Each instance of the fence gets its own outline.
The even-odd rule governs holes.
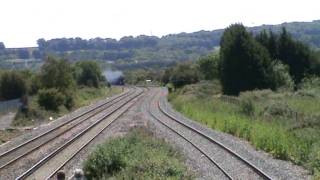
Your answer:
[[[241,101],[240,103],[240,100],[236,97],[229,96],[221,95],[219,99],[222,101],[233,104],[238,105],[240,105]]]
[[[21,105],[20,99],[13,99],[15,100],[4,101],[0,101],[0,113],[6,113],[10,111],[14,111],[18,109]]]

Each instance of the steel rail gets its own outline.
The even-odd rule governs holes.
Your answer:
[[[190,144],[195,148],[201,153],[223,173],[228,179],[233,180],[233,178],[213,159],[203,150],[190,140],[170,126],[169,124],[164,122],[150,110],[152,109],[150,107],[147,112],[156,120],[161,124],[166,127],[179,136]],[[154,96],[153,100],[155,98]]]
[[[67,121],[63,123],[62,123],[56,127],[52,128],[45,132],[40,134],[33,138],[20,144],[19,145],[12,148],[0,154],[0,158],[4,156],[12,151],[16,150],[16,149],[29,143],[57,129],[77,119],[78,118],[83,116],[95,110],[100,107],[105,105],[116,99],[121,97],[127,95],[130,91],[123,93],[111,99],[110,99],[106,102],[96,107],[92,107],[92,108],[74,117],[73,117]]]
[[[157,105],[161,112],[171,119],[183,126],[194,132],[195,132],[206,139],[215,144],[216,144],[223,149],[244,163],[248,166],[258,174],[265,179],[271,180],[272,178],[263,171],[253,164],[240,155],[224,145],[220,142],[217,140],[216,140],[195,128],[183,122],[167,112],[161,106],[161,104],[160,99],[157,104]]]
[[[96,115],[96,113],[99,113],[103,111],[125,98],[128,97],[134,93],[127,92],[125,93],[115,97],[112,99],[79,115],[64,123],[54,128],[50,129],[50,130],[39,135],[7,151],[0,155],[0,159],[10,155],[12,153],[13,153],[19,149],[22,148],[29,143],[33,142],[48,134],[53,132],[53,131],[57,130],[66,125],[73,122],[77,119],[94,111],[112,102],[113,103],[101,109],[97,112],[89,116],[78,122],[73,126],[67,128],[43,142],[42,142],[38,145],[31,148],[21,154],[17,156],[14,156],[14,158],[1,165],[0,166],[0,170],[15,162],[25,156],[38,149],[44,145],[50,142],[55,138],[76,127],[87,120]],[[115,100],[118,100],[114,102],[113,101]]]
[[[45,179],[47,180],[51,178],[61,169],[69,162],[78,154],[80,153],[82,149],[83,149],[89,144],[98,136],[107,128],[113,123],[120,117],[135,104],[135,102],[133,103],[124,111],[117,117],[113,120],[112,121],[109,125],[102,129],[94,138],[90,139],[90,141],[79,148],[79,150],[75,152],[72,156],[68,158],[57,168]],[[138,98],[137,101],[143,96],[141,95],[140,95],[136,98]]]
[[[89,126],[85,129],[83,130],[71,139],[69,140],[61,146],[42,159],[26,171],[15,179],[17,180],[22,179],[26,179],[28,176],[34,172],[40,167],[47,162],[56,155],[70,145],[76,140],[83,136],[86,133],[105,119],[120,109],[124,106],[129,103],[134,99],[139,96],[144,92],[142,91],[132,97],[124,103],[115,109],[105,115]]]

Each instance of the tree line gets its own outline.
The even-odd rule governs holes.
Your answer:
[[[305,78],[320,75],[320,56],[307,45],[293,38],[284,27],[279,34],[271,31],[262,31],[255,35],[251,33],[241,24],[234,24],[225,29],[220,42],[220,50],[218,54],[213,54],[200,58],[197,63],[181,64],[175,67],[170,68],[165,71],[162,81],[165,83],[172,83],[175,88],[181,87],[187,84],[195,83],[202,79],[210,80],[215,79],[219,79],[222,85],[224,94],[237,95],[242,91],[258,89],[269,89],[276,90],[283,87],[294,89],[298,87],[299,83]]]
[[[74,105],[75,97],[75,93],[79,87],[84,86],[97,88],[109,85],[106,79],[102,74],[102,71],[99,65],[93,61],[81,61],[74,64],[70,63],[68,60],[55,58],[51,57],[47,57],[44,64],[41,68],[40,72],[34,72],[27,70],[20,71],[14,70],[9,70],[1,71],[0,76],[0,96],[1,100],[7,100],[21,98],[26,108],[28,104],[27,99],[28,96],[34,96],[38,98],[37,102],[42,107],[47,110],[57,111],[60,106],[64,106],[68,109],[71,109]]]

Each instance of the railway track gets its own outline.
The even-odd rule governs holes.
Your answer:
[[[72,138],[73,140],[69,140],[63,144],[65,147],[72,144],[78,138],[82,137],[91,129],[95,129],[96,125],[100,123],[105,119],[110,117],[114,114],[119,114],[118,111],[132,102],[132,100],[138,97],[144,92],[140,89],[134,89],[127,92],[114,97],[107,101],[86,111],[63,123],[54,128],[47,131],[7,151],[1,154],[0,157],[1,167],[0,172],[5,169],[9,166],[15,165],[15,163],[21,159],[27,158],[29,154],[40,151],[42,147],[57,139],[78,126],[86,122],[88,127],[87,127],[80,132]],[[65,148],[59,147],[48,156],[42,159],[36,164],[31,168],[16,179],[23,179],[29,176],[32,169],[36,169],[40,167],[47,162]],[[93,122],[90,121],[95,118],[97,119]],[[49,173],[46,170],[45,173]],[[55,152],[55,154],[52,153]]]
[[[177,118],[173,115],[167,112],[164,101],[163,90],[161,93],[154,97],[151,103],[153,107],[148,108],[149,113],[154,119],[189,143],[202,154],[221,171],[224,176],[228,179],[273,179],[260,169],[240,155],[235,152],[205,133],[195,128],[181,120]],[[231,169],[228,167],[229,163],[236,164],[238,169]],[[228,158],[228,164],[225,159],[228,156],[232,158]],[[212,152],[214,148],[216,151]]]
[[[43,146],[59,136],[72,129],[75,128],[96,114],[101,112],[106,109],[110,107],[114,104],[118,102],[132,94],[134,90],[132,90],[125,93],[119,95],[105,102],[86,111],[51,129],[41,134],[10,149],[0,154],[0,171],[10,165],[27,155]]]
[[[133,96],[125,103],[113,110],[109,113],[99,118],[96,122],[85,129],[64,144],[44,158],[42,159],[36,164],[15,179],[49,179],[55,175],[57,171],[58,171],[78,153],[116,120],[124,113],[135,103],[134,99],[138,99],[142,95],[143,91],[141,91]]]

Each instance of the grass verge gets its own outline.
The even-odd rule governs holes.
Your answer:
[[[84,171],[87,179],[154,179],[193,179],[193,175],[189,172],[183,162],[182,155],[175,149],[160,139],[157,139],[145,130],[141,129],[134,130],[124,137],[114,139],[110,140],[99,146],[97,148],[84,163]]]
[[[240,104],[236,104],[225,102],[211,94],[204,97],[200,96],[193,88],[193,91],[187,90],[190,86],[169,95],[169,99],[175,109],[190,118],[208,126],[213,129],[228,133],[247,140],[258,149],[268,152],[277,158],[294,162],[295,164],[302,165],[308,169],[314,174],[316,178],[319,178],[320,164],[320,127],[316,124],[310,124],[316,119],[305,119],[307,126],[296,126],[302,123],[295,121],[289,114],[288,107],[293,108],[297,107],[299,98],[303,100],[303,104],[310,106],[310,109],[305,107],[300,110],[305,111],[312,111],[317,108],[309,105],[316,103],[312,99],[307,102],[306,98],[288,96],[271,92],[275,98],[270,103],[265,99],[265,94],[261,96],[256,93],[247,94],[244,101],[239,97]],[[288,102],[286,107],[283,104],[284,102]],[[295,98],[293,105],[290,104]],[[292,125],[297,128],[292,129]]]

